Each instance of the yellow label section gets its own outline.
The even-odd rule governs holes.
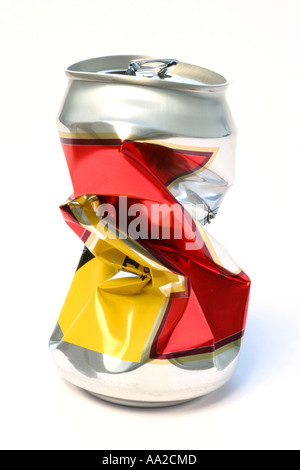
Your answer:
[[[114,274],[117,270],[95,258],[78,270],[76,274],[59,319],[59,324],[64,334],[63,340],[70,343],[101,353],[109,355],[127,361],[140,362],[142,354],[155,322],[166,297],[157,289],[153,289],[151,285],[145,287],[146,280],[139,278],[128,279],[117,288],[119,281],[115,280],[109,281],[108,277]]]
[[[83,196],[67,203],[78,223],[92,233],[85,244],[96,257],[78,269],[59,318],[59,325],[64,335],[63,341],[126,361],[139,362],[146,360],[151,341],[163,317],[171,294],[181,292],[186,293],[185,278],[173,273],[158,262],[137,251],[138,245],[129,240],[121,240],[102,224],[98,217],[99,201],[97,197],[89,196]]]
[[[87,303],[93,296],[98,285],[114,275],[117,271],[117,269],[101,262],[96,258],[95,258],[83,266],[76,272],[70,289],[66,299],[58,321],[63,333],[66,334],[71,328],[85,308]]]

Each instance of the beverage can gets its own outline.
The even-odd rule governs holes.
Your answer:
[[[235,372],[245,331],[250,289],[250,279],[208,230],[228,190],[234,181],[235,166],[236,128],[226,100],[227,80],[221,75],[198,66],[171,59],[135,56],[113,56],[85,60],[71,66],[65,71],[70,82],[58,116],[58,131],[73,185],[73,193],[60,207],[65,222],[84,243],[83,253],[50,341],[50,348],[55,365],[66,380],[105,400],[124,405],[147,407],[166,406],[182,403],[214,391],[226,383]]]

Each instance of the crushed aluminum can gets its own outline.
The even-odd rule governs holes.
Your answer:
[[[66,71],[70,83],[59,114],[58,130],[72,181],[74,193],[61,207],[63,218],[85,245],[81,260],[50,341],[50,349],[57,368],[65,379],[99,397],[120,404],[145,407],[172,405],[188,401],[218,389],[231,378],[236,368],[245,329],[251,281],[224,249],[210,234],[206,227],[216,216],[222,201],[234,179],[236,130],[224,95],[229,82],[221,75],[197,66],[170,60],[136,56],[114,56],[86,60],[70,66]]]

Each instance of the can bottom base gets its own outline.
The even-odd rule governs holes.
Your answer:
[[[227,367],[221,368],[203,366],[215,365],[214,362],[208,363],[203,360],[192,362],[193,369],[188,369],[189,363],[179,364],[168,362],[156,364],[149,362],[129,371],[108,372],[103,366],[113,366],[112,358],[60,341],[52,350],[52,356],[55,364],[64,379],[75,386],[102,400],[116,404],[134,408],[157,408],[170,407],[186,403],[207,395],[220,388],[231,379],[237,367],[240,348],[233,348],[224,352],[225,356],[219,355],[217,365],[222,366],[221,359],[228,361]],[[122,365],[122,361],[117,360],[118,366]],[[203,365],[202,369],[195,368]],[[227,352],[231,353],[229,357]]]
[[[170,407],[186,403],[195,400],[195,398],[188,399],[184,400],[172,401],[150,402],[121,399],[119,398],[110,397],[92,392],[88,391],[88,393],[94,396],[99,399],[112,403],[119,405],[128,407],[149,408],[155,408]]]

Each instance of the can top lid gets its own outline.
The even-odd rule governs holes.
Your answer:
[[[72,65],[66,69],[66,73],[69,78],[80,80],[96,81],[114,83],[120,83],[190,91],[215,91],[219,89],[224,90],[228,85],[228,81],[221,75],[209,70],[195,65],[184,63],[174,59],[160,59],[152,57],[140,56],[127,56],[112,56],[96,58],[81,61]]]

